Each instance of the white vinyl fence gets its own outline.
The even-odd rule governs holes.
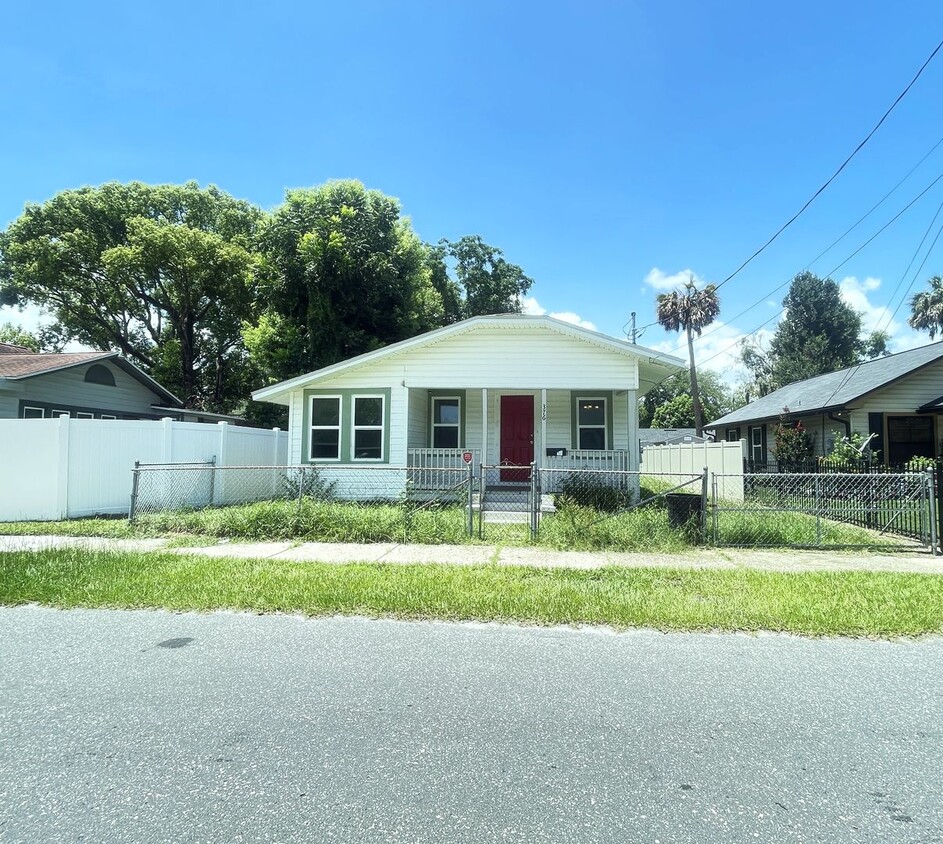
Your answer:
[[[80,420],[61,417],[56,419],[0,420],[0,521],[45,520],[128,512],[135,460],[144,463],[214,462],[218,466],[237,465],[282,466],[287,463],[288,435],[284,431],[238,427],[223,423],[215,425],[167,420]]]
[[[693,475],[702,473],[706,466],[709,476],[718,474],[718,497],[731,501],[744,501],[743,478],[743,450],[740,442],[714,442],[710,443],[687,443],[646,447],[643,452],[640,473],[664,476],[677,476],[679,484]]]

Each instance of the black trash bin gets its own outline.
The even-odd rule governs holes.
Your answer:
[[[688,493],[670,493],[665,496],[666,500],[669,527],[677,529],[683,528],[694,520],[699,525],[702,512],[702,496]]]

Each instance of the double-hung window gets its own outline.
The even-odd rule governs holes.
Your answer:
[[[432,397],[432,448],[460,448],[461,401],[459,397]]]
[[[765,462],[765,458],[763,446],[763,427],[752,427],[750,430],[751,438],[750,442],[751,446],[751,460],[755,463],[761,463]]]
[[[577,403],[577,445],[580,450],[603,450],[607,447],[606,424],[607,414],[605,398],[578,398]]]
[[[352,460],[383,460],[384,422],[384,397],[377,395],[353,396]]]
[[[341,396],[315,396],[311,398],[310,411],[310,441],[309,456],[311,461],[336,461],[341,459]]]

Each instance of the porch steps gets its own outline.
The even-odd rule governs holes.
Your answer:
[[[486,495],[484,507],[482,514],[483,521],[487,523],[504,524],[529,523],[530,518],[529,501],[529,495],[527,491],[514,490],[505,490],[491,488]],[[543,514],[556,512],[551,495],[541,495],[540,512]],[[481,510],[480,496],[476,494],[473,498],[472,504],[473,512]]]

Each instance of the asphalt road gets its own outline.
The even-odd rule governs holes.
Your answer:
[[[46,610],[0,608],[0,841],[237,842],[245,841],[538,842],[943,842],[943,639],[896,643],[764,636],[628,633],[217,614]]]

